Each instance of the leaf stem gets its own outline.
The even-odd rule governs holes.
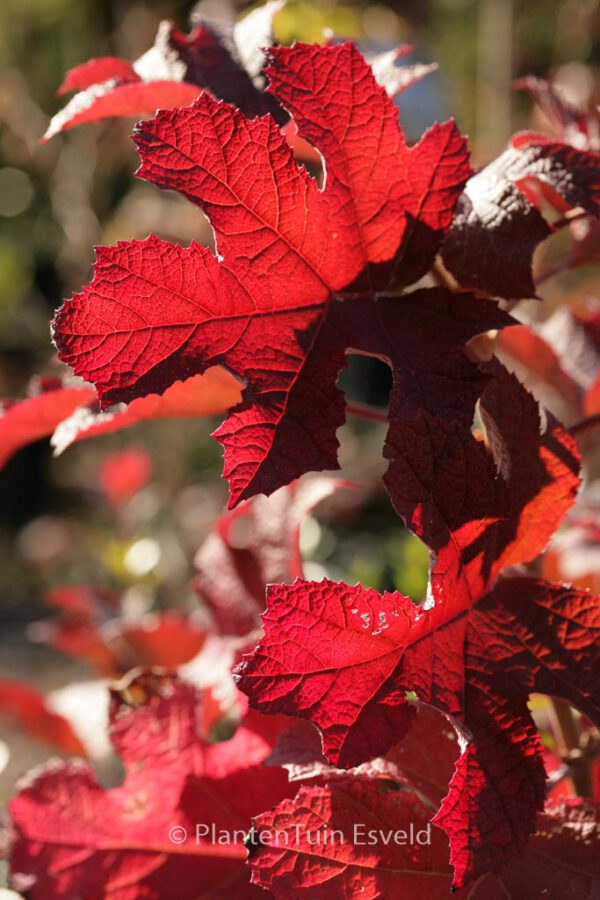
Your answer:
[[[457,286],[449,272],[444,267],[439,258],[436,258],[433,263],[430,272],[437,284],[444,287],[453,292],[456,292]]]
[[[552,227],[556,230],[560,229],[570,224],[574,221],[584,218],[590,215],[586,210],[580,207],[576,207],[568,212],[563,216],[552,223]]]
[[[387,410],[380,409],[371,406],[367,404],[347,402],[346,407],[347,413],[369,420],[388,424],[388,414]]]
[[[578,795],[583,797],[590,796],[591,786],[588,759],[582,751],[580,730],[572,709],[568,702],[561,698],[551,698],[552,724],[556,739],[558,753],[569,768],[571,777]]]
[[[559,260],[549,265],[544,269],[540,273],[535,279],[535,283],[536,287],[558,274],[567,270],[570,266],[570,261],[568,258]]]
[[[599,412],[579,420],[569,427],[569,431],[574,435],[578,435],[595,426],[600,424],[600,412]]]

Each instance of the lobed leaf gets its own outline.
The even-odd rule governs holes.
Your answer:
[[[365,345],[366,299],[360,306],[347,292],[361,271],[371,283],[382,280],[378,264],[391,263],[403,241],[417,242],[423,256],[410,255],[427,269],[469,169],[463,142],[451,123],[432,129],[414,148],[406,148],[393,104],[353,45],[343,46],[281,48],[271,53],[272,90],[288,104],[290,79],[315,81],[315,95],[304,88],[293,105],[298,124],[326,157],[327,181],[322,191],[297,163],[271,119],[249,120],[205,93],[187,110],[165,111],[137,128],[136,137],[143,163],[138,174],[164,187],[178,190],[205,210],[215,230],[219,258],[197,244],[183,250],[153,238],[99,250],[94,281],[83,293],[66,302],[54,321],[54,334],[61,358],[96,384],[103,406],[164,390],[174,381],[220,363],[247,383],[243,402],[216,435],[225,445],[225,474],[231,482],[233,504],[257,492],[269,493],[308,470],[335,467],[336,431],[344,412],[335,382],[347,349],[335,338],[333,320],[343,317]],[[430,239],[425,243],[407,224],[420,215]],[[310,396],[316,389],[324,400],[316,406]],[[373,159],[364,158],[364,146],[372,147]],[[361,352],[379,352],[368,344]]]

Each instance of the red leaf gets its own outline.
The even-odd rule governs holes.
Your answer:
[[[412,267],[430,264],[468,170],[463,141],[451,124],[434,127],[413,149],[406,148],[394,106],[355,49],[347,44],[334,47],[306,47],[272,51],[271,86],[295,112],[299,127],[326,157],[327,183],[323,191],[298,167],[275,125],[268,119],[249,120],[205,94],[189,109],[163,113],[138,128],[136,137],[143,161],[140,174],[161,186],[179,190],[206,210],[215,229],[221,261],[196,244],[185,250],[151,239],[99,250],[94,283],[63,306],[55,321],[55,338],[63,359],[94,378],[104,405],[166,388],[174,380],[220,362],[248,383],[244,401],[217,434],[226,446],[225,472],[231,479],[233,503],[258,491],[270,492],[311,468],[320,468],[335,456],[335,428],[340,422],[340,398],[334,383],[347,348],[327,345],[334,327],[325,328],[324,315],[347,320],[353,339],[368,345],[361,352],[374,353],[363,327],[368,305],[347,301],[344,307],[330,296],[345,290],[367,265],[389,261],[410,242]],[[306,393],[323,380],[324,366],[334,399],[331,412],[309,407]],[[293,99],[289,83],[305,78],[307,87]],[[300,446],[308,432],[313,434],[314,450]],[[373,147],[373,159],[355,151],[357,147]],[[363,119],[357,98],[373,112]],[[418,215],[427,235],[412,226]]]
[[[161,22],[153,47],[132,65],[121,59],[110,57],[93,60],[68,72],[59,94],[78,88],[84,92],[54,118],[44,139],[82,122],[120,115],[140,114],[160,107],[177,105],[177,88],[171,94],[160,84],[169,81],[175,84],[183,82],[208,90],[212,95],[234,105],[249,117],[270,113],[280,125],[285,125],[288,115],[275,98],[264,92],[265,49],[273,46],[273,19],[283,4],[280,0],[271,0],[252,11],[234,25],[222,19],[194,11],[192,32],[186,35],[176,29],[168,22]],[[377,80],[392,97],[407,89],[437,68],[436,64],[420,64],[398,67],[396,62],[413,49],[404,47],[378,55],[370,61]],[[122,84],[141,80],[147,85],[143,103],[137,110],[124,103],[125,95],[117,90]],[[307,143],[295,138],[292,130],[289,141],[303,160],[319,161],[318,155]],[[87,119],[77,118],[81,109],[90,107]],[[108,98],[96,105],[95,97],[101,95]]]
[[[9,805],[15,831],[10,863],[14,885],[25,884],[33,900],[55,896],[109,897],[119,900],[166,897],[196,898],[199,890],[214,895],[254,896],[244,864],[246,853],[239,832],[249,830],[251,816],[265,805],[276,803],[290,792],[283,771],[260,768],[274,740],[251,715],[230,741],[210,745],[199,732],[202,699],[194,688],[169,676],[140,676],[111,695],[111,731],[113,743],[127,770],[123,785],[108,790],[100,786],[90,766],[52,764],[32,774]],[[237,841],[225,846],[202,836],[196,840],[196,823],[237,832]],[[170,841],[173,826],[180,829]]]
[[[292,780],[319,782],[326,786],[305,791],[255,820],[257,825],[280,831],[273,841],[265,834],[250,859],[254,881],[272,890],[275,896],[304,896],[317,885],[323,897],[352,895],[351,885],[358,881],[358,889],[369,896],[395,896],[410,884],[410,897],[438,897],[447,897],[451,889],[446,843],[436,829],[429,829],[427,844],[415,840],[420,826],[426,830],[431,814],[430,804],[439,805],[460,747],[444,716],[419,703],[418,712],[410,734],[382,758],[369,761],[358,768],[344,771],[327,766],[313,728],[299,728],[301,721],[281,736],[267,763],[286,766]],[[472,888],[458,891],[457,897],[493,900],[509,897],[518,900],[541,895],[560,900],[567,894],[587,900],[599,876],[595,860],[600,839],[597,807],[572,799],[566,802],[547,801],[544,813],[537,816],[537,831],[523,857],[506,865],[498,879],[488,874]],[[391,854],[409,855],[410,869],[402,865],[389,869]],[[573,860],[577,859],[578,880],[569,882]],[[319,822],[306,813],[319,807],[324,814]],[[395,782],[410,794],[392,791]],[[336,829],[343,829],[344,849]],[[368,820],[375,833],[367,836]],[[306,830],[312,830],[311,843],[306,838]]]
[[[416,791],[431,802],[433,808],[439,806],[451,779],[459,749],[456,734],[445,717],[431,707],[417,703],[413,705],[417,712],[408,735],[382,757],[375,758],[351,769],[336,769],[328,763],[321,751],[321,743],[317,730],[302,720],[297,720],[291,728],[279,737],[276,747],[267,760],[267,764],[287,768],[290,781],[328,782],[351,779],[372,780],[388,779]]]
[[[583,405],[584,411],[587,416],[589,416],[600,413],[600,371],[595,381],[587,391],[584,398]]]
[[[597,721],[600,711],[594,700],[594,658],[600,625],[597,602],[587,594],[528,579],[505,580],[474,609],[446,619],[443,605],[421,611],[404,597],[326,582],[314,584],[297,581],[294,586],[269,588],[264,639],[238,670],[238,684],[261,711],[304,716],[320,727],[327,756],[336,765],[351,766],[386,752],[406,731],[413,716],[405,701],[405,691],[414,689],[421,699],[454,716],[462,733],[463,749],[447,796],[435,821],[449,834],[457,887],[488,871],[498,871],[515,851],[522,851],[543,800],[544,774],[537,735],[526,706],[528,693],[539,692],[563,696]]]
[[[158,666],[173,668],[185,664],[195,657],[205,643],[206,631],[193,617],[172,610],[159,613],[147,613],[136,618],[121,615],[120,599],[107,592],[79,586],[71,586],[53,589],[45,596],[46,604],[59,608],[61,616],[39,622],[32,626],[32,637],[84,662],[105,676],[118,676],[135,667],[144,666]]]
[[[434,374],[443,357],[431,343],[432,361],[421,353],[417,367],[424,366],[422,394],[429,401],[423,408],[416,402],[413,409],[405,400],[403,418],[391,423],[384,454],[392,459],[385,481],[394,506],[413,531],[433,551],[430,597],[447,608],[461,609],[475,602],[504,566],[532,560],[545,548],[554,530],[575,498],[579,484],[579,457],[575,440],[548,415],[544,434],[540,434],[539,408],[531,396],[498,363],[485,366],[489,379],[480,401],[490,449],[471,435],[469,389],[475,395],[481,388],[482,368],[474,373],[457,351],[444,361],[444,378],[440,380],[429,374],[428,361]],[[444,335],[449,342],[453,336],[445,323]],[[415,360],[422,344],[417,342],[413,351]],[[455,408],[451,419],[447,412],[453,403]],[[457,401],[458,395],[464,400],[464,411]],[[464,385],[460,392],[455,388],[459,380]]]
[[[501,568],[537,557],[576,495],[578,460],[573,440],[552,420],[545,435],[540,435],[537,405],[513,378],[492,365],[493,376],[482,396],[482,415],[500,477],[477,461],[486,452],[482,444],[459,444],[455,451],[460,501],[438,478],[426,444],[445,449],[446,467],[453,432],[437,425],[413,439],[406,466],[387,478],[390,493],[412,528],[435,552],[431,582],[432,608],[420,609],[405,597],[324,582],[269,589],[264,640],[239,669],[239,684],[260,710],[307,717],[321,729],[328,758],[336,765],[351,766],[384,752],[404,735],[411,724],[412,710],[405,705],[405,691],[416,690],[418,697],[465,722],[467,745],[439,819],[451,836],[457,885],[490,869],[496,870],[527,841],[543,791],[544,778],[535,731],[524,704],[530,691],[562,694],[586,711],[590,702],[587,671],[594,636],[593,610],[586,609],[586,595],[524,580],[507,582],[480,600]],[[504,683],[508,660],[493,657],[501,650],[500,634],[516,659],[522,640],[518,621],[543,608],[529,626],[541,646],[522,662],[523,671]],[[553,606],[564,603],[581,632],[579,643],[562,634],[555,638]],[[511,592],[523,595],[511,621],[484,625],[489,607],[506,604]],[[545,653],[555,666],[556,680],[542,686],[539,663]],[[467,803],[461,784],[474,792]],[[413,452],[420,444],[425,466]],[[558,644],[541,651],[544,642],[556,640]],[[468,834],[472,847],[460,842]],[[483,672],[490,683],[482,687]],[[461,473],[466,464],[470,479]],[[407,479],[416,472],[415,484]]]
[[[123,82],[132,82],[139,81],[139,77],[130,63],[118,57],[103,57],[94,59],[68,70],[62,83],[58,90],[58,96],[77,90],[83,90],[99,83],[114,79]]]
[[[327,787],[302,788],[293,800],[284,801],[274,810],[258,816],[254,822],[261,835],[258,850],[251,855],[252,882],[272,891],[276,897],[303,898],[313,896],[325,900],[359,896],[370,900],[391,896],[447,900],[450,888],[444,839],[429,826],[430,811],[416,796],[392,791],[389,786],[348,782]],[[410,834],[423,843],[414,844],[408,841]]]
[[[30,387],[31,395],[25,399],[0,401],[0,468],[20,448],[52,434],[51,443],[57,453],[61,453],[73,442],[100,434],[111,433],[149,419],[207,416],[224,411],[239,400],[241,389],[239,382],[223,370],[213,367],[205,373],[172,385],[162,396],[150,395],[134,401],[130,404],[100,413],[97,408],[97,397],[95,389],[87,384],[77,387],[64,386],[58,379],[34,379]]]
[[[235,510],[223,515],[216,523],[211,533],[196,555],[195,564],[198,574],[194,586],[213,613],[219,633],[245,635],[259,626],[259,613],[264,609],[266,586],[271,583],[289,582],[303,574],[299,545],[299,532],[302,519],[323,500],[332,494],[345,483],[322,477],[282,488],[269,498],[257,497],[243,503]]]
[[[263,93],[264,48],[273,44],[272,21],[281,4],[275,0],[252,12],[234,27],[225,26],[222,21],[199,15],[194,15],[194,28],[189,35],[181,33],[168,22],[161,22],[153,47],[133,64],[111,57],[93,60],[68,72],[59,94],[75,89],[82,90],[52,120],[42,141],[47,141],[56,134],[80,124],[107,118],[155,113],[155,109],[186,105],[194,99],[202,88],[227,101],[233,103],[249,116],[270,112],[282,123],[287,116],[275,101]]]
[[[85,748],[69,722],[62,716],[52,711],[48,706],[44,695],[28,685],[20,682],[5,679],[0,681],[0,715],[8,717],[33,738],[49,743],[64,754],[87,757]]]
[[[136,116],[153,113],[159,108],[188,105],[198,96],[199,88],[192,84],[176,81],[155,81],[151,82],[133,81],[115,85],[111,80],[88,88],[82,93],[75,95],[61,111],[55,115],[43,137],[42,142],[48,141],[58,133],[82,124],[113,117]]]
[[[62,387],[59,382],[52,380],[49,385],[42,385],[42,391],[23,400],[5,401],[0,405],[0,467],[4,466],[8,459],[21,448],[42,438],[49,437],[60,422],[71,414],[78,406],[91,400],[96,395],[92,387]]]
[[[397,111],[385,92],[374,90],[371,74],[351,44],[330,48],[329,58],[320,46],[296,45],[292,49],[280,48],[270,53],[269,89],[293,115],[300,135],[317,148],[325,158],[327,179],[336,220],[344,221],[346,209],[362,232],[361,242],[365,261],[378,262],[390,259],[389,246],[396,236],[391,227],[399,208],[404,213],[407,238],[402,245],[403,277],[406,283],[414,281],[429,268],[445,232],[450,225],[457,196],[470,172],[463,139],[452,122],[433,126],[414,147],[408,149],[397,124]],[[366,127],[365,111],[379,123],[378,130]],[[387,193],[387,210],[380,205]],[[365,166],[365,158],[372,162]]]
[[[581,460],[575,439],[548,412],[543,411],[544,421],[540,421],[540,409],[531,396],[512,375],[508,375],[495,360],[487,369],[495,374],[483,393],[480,410],[496,465],[509,486],[510,506],[506,518],[491,530],[489,538],[494,561],[483,563],[491,574],[499,573],[502,568],[533,560],[543,551],[568,510],[574,503],[580,486],[579,471]]]
[[[254,819],[262,837],[250,858],[253,882],[272,892],[275,897],[293,900],[315,896],[322,900],[359,896],[371,900],[387,897],[409,897],[413,900],[446,900],[450,894],[451,878],[446,859],[446,845],[441,835],[428,824],[429,810],[415,795],[395,792],[383,785],[349,782],[302,789],[293,800],[284,800],[277,808]],[[542,896],[551,900],[588,900],[600,886],[597,857],[600,846],[600,816],[596,805],[575,802],[551,805],[538,818],[538,830],[523,858],[510,864],[498,878],[489,875],[472,887],[455,893],[458,900],[521,900]]]
[[[161,614],[150,614],[142,618],[138,624],[125,625],[116,639],[117,644],[123,643],[127,646],[122,652],[131,654],[133,666],[160,666],[171,669],[185,664],[194,658],[202,648],[207,634],[189,617],[173,611],[169,611]]]
[[[98,476],[102,490],[109,502],[114,505],[119,505],[126,502],[143,487],[147,484],[152,476],[152,466],[151,459],[142,447],[131,447],[125,450],[105,455],[100,464]]]
[[[112,433],[148,420],[163,418],[195,418],[201,416],[209,416],[222,412],[239,401],[241,390],[240,383],[222,369],[212,368],[205,373],[171,385],[162,396],[148,395],[133,401],[128,405],[119,406],[101,413],[95,404],[78,407],[72,414],[58,425],[50,441],[57,455],[61,453],[74,442],[103,434]]]
[[[496,347],[503,361],[508,357],[512,364],[517,366],[517,373],[521,381],[544,403],[545,407],[552,410],[564,420],[571,421],[578,419],[580,404],[578,387],[571,377],[565,372],[555,351],[531,325],[517,325],[503,330],[497,336]]]

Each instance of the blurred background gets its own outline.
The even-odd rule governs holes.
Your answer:
[[[0,397],[22,397],[30,377],[50,364],[53,354],[48,325],[56,306],[89,279],[94,245],[157,234],[174,241],[211,243],[209,227],[189,204],[133,177],[137,158],[128,136],[132,122],[122,120],[82,126],[39,145],[50,118],[62,105],[55,92],[66,70],[95,56],[114,55],[134,60],[152,45],[160,20],[171,19],[185,32],[194,3],[177,0],[4,0],[0,6]],[[0,473],[0,677],[25,678],[47,691],[79,676],[77,664],[25,638],[24,625],[49,614],[43,599],[49,589],[65,584],[87,584],[125,596],[130,606],[147,609],[195,609],[198,603],[190,584],[193,557],[225,503],[226,489],[220,478],[220,446],[209,437],[215,422],[155,422],[71,448],[54,460],[46,440],[21,450]],[[384,51],[402,43],[414,44],[413,60],[439,62],[440,69],[401,96],[401,121],[409,138],[416,139],[431,122],[454,115],[462,131],[470,136],[474,163],[481,165],[500,153],[513,130],[538,126],[529,97],[511,90],[511,80],[525,74],[551,77],[571,96],[593,101],[600,55],[600,0],[402,0],[387,3],[290,1],[274,20],[278,41],[321,40],[325,28],[354,40],[367,52]],[[342,435],[344,474],[365,486],[360,498],[307,521],[300,536],[310,578],[325,574],[422,597],[427,577],[427,553],[402,529],[379,485],[384,427],[352,420]],[[357,361],[344,381],[354,400],[385,406],[386,376]],[[545,288],[549,314],[567,288],[575,306],[582,297],[598,296],[597,275],[585,269]],[[133,444],[146,456],[121,497],[110,474],[111,455]],[[243,3],[230,3],[232,18],[251,7]]]

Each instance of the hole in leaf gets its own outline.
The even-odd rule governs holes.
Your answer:
[[[342,371],[338,383],[340,388],[344,391],[349,402],[356,402],[365,403],[385,410],[388,406],[392,382],[392,375],[389,366],[377,357],[354,354],[347,357],[347,367]]]

